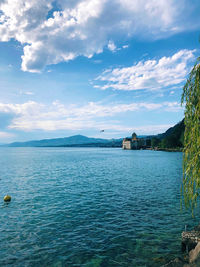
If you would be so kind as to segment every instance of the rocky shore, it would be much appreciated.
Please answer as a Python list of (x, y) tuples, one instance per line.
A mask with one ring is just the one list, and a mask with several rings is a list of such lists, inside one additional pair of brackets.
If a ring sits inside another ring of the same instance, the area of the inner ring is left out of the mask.
[(200, 225), (198, 225), (191, 231), (186, 231), (182, 232), (182, 246), (183, 258), (177, 258), (164, 265), (160, 266), (163, 267), (200, 267)]

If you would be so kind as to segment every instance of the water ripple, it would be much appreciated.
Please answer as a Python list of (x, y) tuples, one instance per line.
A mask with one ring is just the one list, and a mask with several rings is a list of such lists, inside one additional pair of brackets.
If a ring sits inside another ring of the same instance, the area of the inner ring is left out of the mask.
[(102, 267), (159, 266), (172, 258), (177, 256), (180, 250), (180, 234), (187, 222), (196, 223), (187, 212), (180, 213), (180, 187), (182, 172), (182, 154), (150, 151), (124, 151), (120, 149), (66, 148), (1, 148), (1, 152), (5, 156), (0, 159), (0, 194), (1, 200), (7, 192), (13, 197), (9, 205), (3, 203), (0, 207), (0, 266), (47, 266), (51, 267), (68, 266)]

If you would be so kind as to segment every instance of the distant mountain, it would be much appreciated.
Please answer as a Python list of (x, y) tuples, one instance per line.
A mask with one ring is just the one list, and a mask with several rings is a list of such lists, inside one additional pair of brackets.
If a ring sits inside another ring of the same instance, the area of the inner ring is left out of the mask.
[[(73, 135), (75, 136), (60, 138), (50, 139), (36, 140), (24, 142), (16, 142), (5, 145), (6, 144), (0, 146), (15, 147), (122, 147), (122, 139), (110, 139), (92, 138), (81, 135)], [(149, 140), (152, 147), (165, 148), (179, 148), (183, 147), (184, 131), (185, 128), (183, 119), (181, 122), (170, 128), (164, 133), (152, 136), (139, 136), (139, 138), (145, 138)]]
[(16, 142), (9, 144), (5, 145), (7, 146), (12, 147), (53, 147), (82, 146), (121, 146), (122, 140), (123, 139), (112, 139), (112, 140), (96, 138), (91, 138), (81, 135), (75, 135), (75, 136), (60, 138), (50, 139), (36, 140), (24, 142)]

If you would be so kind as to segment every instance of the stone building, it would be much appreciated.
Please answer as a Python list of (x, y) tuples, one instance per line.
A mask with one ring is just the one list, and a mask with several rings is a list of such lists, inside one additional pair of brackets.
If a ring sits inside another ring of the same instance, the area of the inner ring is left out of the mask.
[(132, 149), (132, 143), (131, 138), (124, 138), (122, 144), (122, 148), (125, 149)]
[(147, 146), (147, 144), (146, 139), (142, 138), (137, 138), (137, 137), (136, 133), (133, 133), (131, 138), (124, 138), (122, 144), (122, 148), (125, 149), (131, 150), (132, 149), (139, 149), (146, 148)]

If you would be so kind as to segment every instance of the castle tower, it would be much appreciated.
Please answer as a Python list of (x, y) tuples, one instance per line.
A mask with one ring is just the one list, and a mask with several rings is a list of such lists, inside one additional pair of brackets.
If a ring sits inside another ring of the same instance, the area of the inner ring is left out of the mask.
[(137, 136), (135, 132), (132, 134), (132, 140), (135, 140), (133, 141), (137, 140)]

